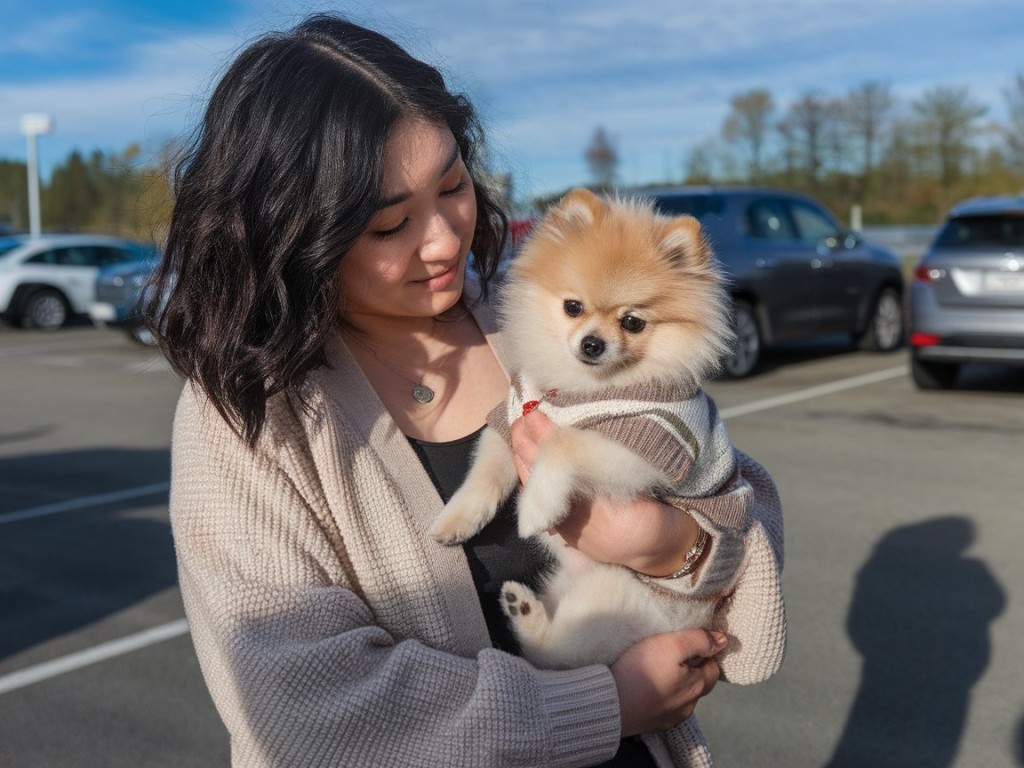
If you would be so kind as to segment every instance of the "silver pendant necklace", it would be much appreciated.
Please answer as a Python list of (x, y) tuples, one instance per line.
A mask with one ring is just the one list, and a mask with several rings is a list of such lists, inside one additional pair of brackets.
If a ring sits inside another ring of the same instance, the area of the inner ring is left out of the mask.
[(435, 396), (435, 391), (425, 384), (420, 381), (413, 380), (402, 373), (389, 364), (378, 355), (376, 350), (363, 340), (356, 336), (353, 332), (342, 326), (343, 331), (358, 344), (368, 351), (375, 360), (395, 375), (409, 383), (412, 384), (411, 394), (414, 400), (421, 404), (426, 404), (431, 402)]

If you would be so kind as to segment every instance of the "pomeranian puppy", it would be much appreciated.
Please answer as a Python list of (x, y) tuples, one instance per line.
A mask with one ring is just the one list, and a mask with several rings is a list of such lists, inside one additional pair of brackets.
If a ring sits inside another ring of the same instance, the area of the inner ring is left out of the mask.
[[(508, 402), (491, 413), (466, 480), (431, 527), (431, 536), (446, 545), (464, 541), (479, 531), (518, 485), (509, 439), (509, 424), (536, 406), (560, 426), (540, 443), (537, 458), (517, 502), (518, 531), (523, 538), (543, 533), (563, 521), (576, 497), (605, 496), (626, 500), (645, 496), (665, 500), (705, 521), (700, 510), (727, 510), (732, 521), (749, 514), (750, 490), (738, 472), (735, 453), (714, 406), (699, 384), (728, 350), (732, 336), (723, 279), (695, 218), (658, 215), (649, 201), (602, 198), (582, 189), (572, 190), (536, 227), (509, 270), (499, 309), (504, 332), (511, 342), (512, 386)], [(593, 663), (610, 664), (632, 643), (654, 633), (711, 625), (718, 596), (692, 597), (685, 589), (693, 576), (652, 580), (623, 567), (594, 562), (552, 534), (538, 537), (553, 552), (556, 568), (546, 578), (539, 595), (518, 582), (505, 582), (500, 599), (527, 659), (542, 668), (573, 668)]]

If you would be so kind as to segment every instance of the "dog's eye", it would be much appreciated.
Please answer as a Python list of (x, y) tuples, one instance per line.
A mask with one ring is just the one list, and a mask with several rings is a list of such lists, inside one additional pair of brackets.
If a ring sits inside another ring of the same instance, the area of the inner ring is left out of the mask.
[(620, 327), (624, 330), (630, 333), (638, 333), (644, 329), (646, 322), (640, 318), (632, 315), (625, 315), (620, 321)]
[(584, 308), (581, 302), (574, 300), (566, 300), (563, 305), (566, 314), (571, 317), (579, 317), (583, 312)]

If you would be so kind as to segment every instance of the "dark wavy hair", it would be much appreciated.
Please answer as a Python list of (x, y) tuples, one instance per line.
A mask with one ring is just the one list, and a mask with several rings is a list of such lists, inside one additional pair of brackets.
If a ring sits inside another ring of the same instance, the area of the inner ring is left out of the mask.
[(174, 371), (202, 389), (228, 423), (253, 446), (264, 425), (267, 399), (283, 391), (291, 396), (308, 372), (326, 363), (325, 343), (336, 329), (342, 306), (337, 276), (339, 264), (379, 207), (385, 146), (398, 121), (411, 116), (449, 127), (475, 182), (478, 213), (471, 254), (485, 293), (505, 240), (507, 222), (481, 173), (478, 151), (483, 135), (473, 107), (463, 95), (450, 92), (439, 70), (415, 58), (387, 37), (334, 16), (313, 15), (289, 31), (268, 34), (245, 48), (217, 84), (199, 128), (174, 171), (175, 201), (165, 255), (148, 289), (145, 315)]

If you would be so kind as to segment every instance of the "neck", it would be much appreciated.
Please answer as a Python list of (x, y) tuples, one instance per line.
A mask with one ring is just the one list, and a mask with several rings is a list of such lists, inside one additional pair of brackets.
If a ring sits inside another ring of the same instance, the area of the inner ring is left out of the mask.
[(365, 341), (383, 348), (401, 348), (411, 345), (421, 348), (434, 345), (446, 337), (446, 328), (454, 326), (468, 315), (468, 311), (461, 301), (437, 317), (402, 317), (355, 313), (348, 313), (342, 316), (342, 328), (348, 332), (356, 334)]

